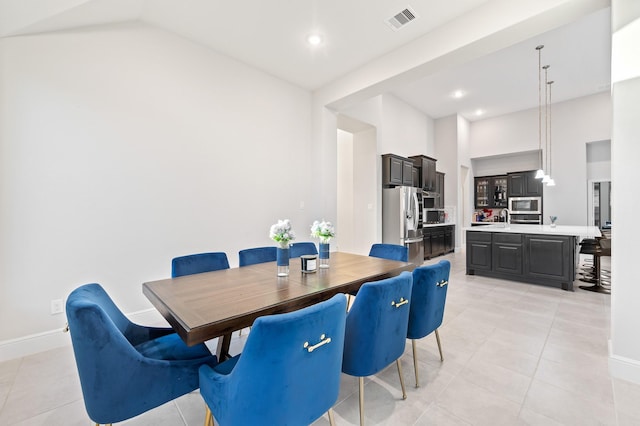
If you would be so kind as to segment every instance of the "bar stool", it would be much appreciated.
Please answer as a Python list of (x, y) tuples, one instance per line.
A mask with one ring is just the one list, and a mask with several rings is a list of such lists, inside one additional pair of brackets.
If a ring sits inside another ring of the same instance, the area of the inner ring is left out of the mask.
[(601, 266), (601, 256), (611, 256), (610, 240), (603, 238), (599, 238), (597, 239), (585, 239), (580, 242), (581, 247), (580, 252), (582, 254), (591, 254), (593, 257), (593, 266), (591, 267), (583, 268), (584, 272), (582, 273), (583, 277), (579, 280), (595, 284), (591, 286), (579, 286), (579, 288), (589, 291), (607, 294), (610, 294), (610, 283), (603, 279), (603, 272)]

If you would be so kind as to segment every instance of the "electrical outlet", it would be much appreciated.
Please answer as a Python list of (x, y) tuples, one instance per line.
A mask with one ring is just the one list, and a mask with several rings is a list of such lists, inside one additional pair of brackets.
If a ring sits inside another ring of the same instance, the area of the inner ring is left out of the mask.
[(50, 308), (51, 312), (51, 316), (52, 315), (63, 313), (63, 300), (61, 299), (54, 299), (56, 300), (51, 300)]

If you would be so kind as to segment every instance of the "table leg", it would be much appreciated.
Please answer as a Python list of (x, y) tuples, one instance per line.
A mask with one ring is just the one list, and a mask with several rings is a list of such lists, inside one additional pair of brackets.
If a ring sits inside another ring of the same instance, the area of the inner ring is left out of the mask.
[(220, 363), (230, 358), (229, 351), (231, 338), (231, 334), (226, 334), (219, 337), (218, 340), (217, 352), (216, 354)]

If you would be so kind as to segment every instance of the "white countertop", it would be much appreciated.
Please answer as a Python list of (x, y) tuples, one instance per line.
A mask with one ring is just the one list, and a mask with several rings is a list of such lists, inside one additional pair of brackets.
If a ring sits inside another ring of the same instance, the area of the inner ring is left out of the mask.
[(600, 230), (594, 226), (580, 226), (558, 225), (554, 228), (549, 225), (507, 224), (501, 223), (492, 225), (469, 227), (465, 227), (464, 230), (483, 232), (496, 232), (513, 233), (534, 234), (557, 235), (566, 235), (584, 238), (593, 238), (602, 236)]
[(422, 227), (424, 228), (435, 227), (448, 226), (452, 226), (456, 224), (454, 223), (436, 223), (434, 224), (423, 224)]

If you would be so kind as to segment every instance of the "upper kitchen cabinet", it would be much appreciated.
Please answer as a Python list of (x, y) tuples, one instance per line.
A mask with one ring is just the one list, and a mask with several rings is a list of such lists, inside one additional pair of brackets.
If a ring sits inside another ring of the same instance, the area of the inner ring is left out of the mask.
[(475, 209), (488, 208), (503, 208), (507, 207), (507, 194), (509, 182), (507, 175), (503, 175), (499, 176), (479, 177), (475, 178)]
[(420, 180), (423, 191), (436, 192), (436, 159), (422, 155), (418, 155), (409, 157), (413, 162), (415, 166), (419, 169), (420, 173)]
[(441, 172), (436, 172), (436, 186), (435, 191), (437, 195), (435, 199), (435, 208), (444, 209), (444, 180), (445, 174)]
[(540, 179), (535, 179), (536, 171), (529, 171), (525, 172), (508, 173), (508, 189), (507, 193), (508, 197), (538, 197), (543, 195), (543, 186)]
[(382, 185), (386, 187), (401, 186), (413, 186), (414, 166), (413, 162), (409, 159), (392, 154), (382, 155), (382, 166), (383, 176)]

